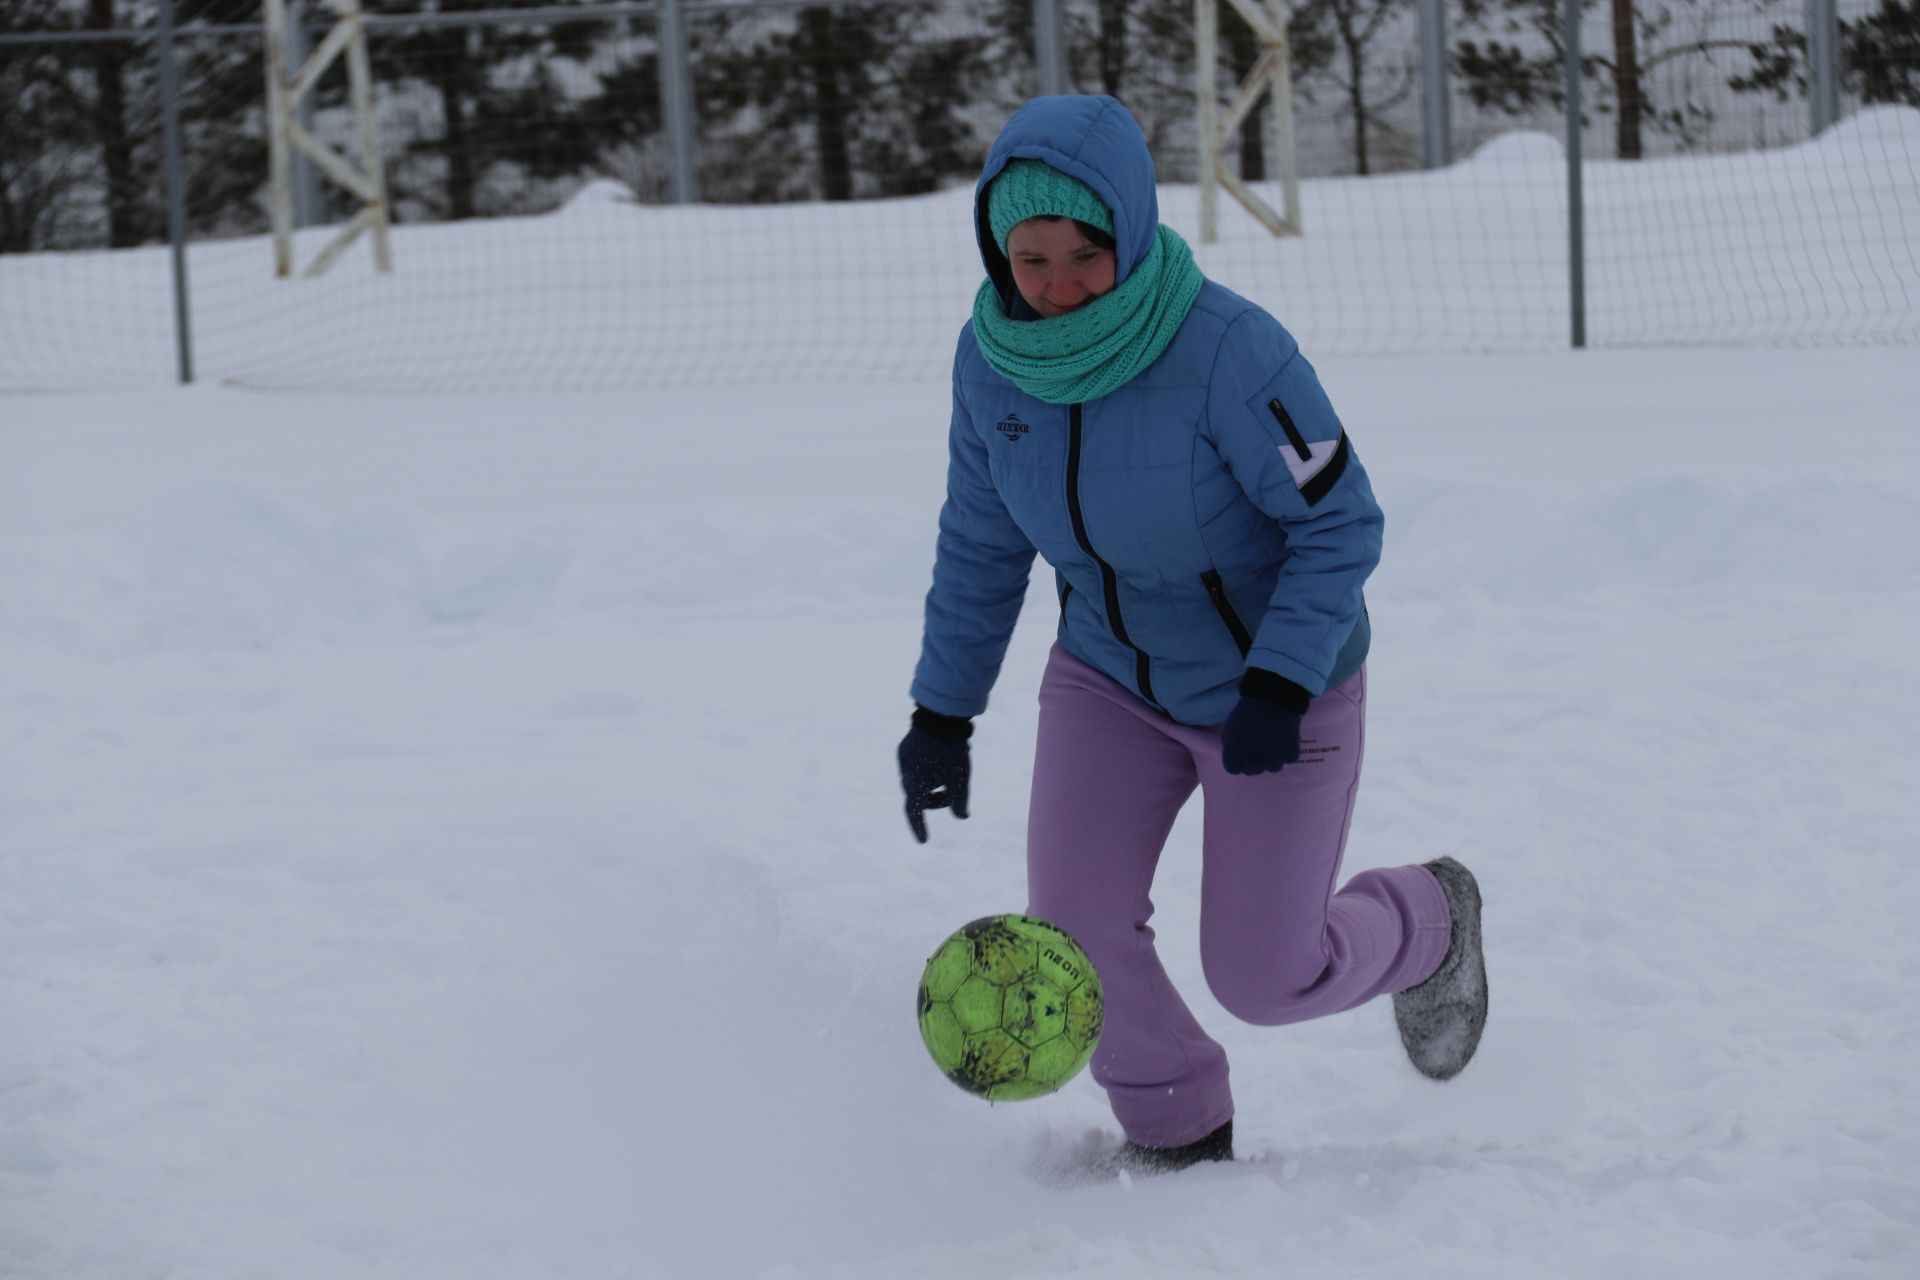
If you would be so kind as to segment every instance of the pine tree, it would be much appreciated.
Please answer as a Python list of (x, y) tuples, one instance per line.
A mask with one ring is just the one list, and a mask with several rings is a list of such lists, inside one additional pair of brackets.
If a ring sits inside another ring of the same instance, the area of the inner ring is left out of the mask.
[[(752, 201), (808, 199), (839, 200), (924, 193), (969, 178), (982, 160), (985, 143), (971, 117), (991, 71), (985, 57), (990, 38), (965, 11), (944, 13), (926, 6), (890, 4), (702, 14), (690, 58), (701, 140), (703, 197), (715, 200)], [(602, 93), (583, 107), (583, 117), (606, 119), (601, 101), (615, 92), (636, 96), (657, 82), (656, 55), (647, 52), (602, 77)], [(640, 142), (638, 128), (598, 129), (601, 145)]]
[(1846, 67), (1846, 82), (1866, 103), (1920, 106), (1920, 0), (1883, 0), (1877, 12), (1854, 23), (1840, 23)]
[[(1867, 104), (1898, 104), (1920, 107), (1920, 0), (1882, 0), (1878, 10), (1858, 21), (1839, 20), (1843, 85)], [(1804, 29), (1777, 23), (1772, 29), (1770, 41), (1756, 53), (1752, 74), (1733, 78), (1729, 84), (1738, 91), (1771, 93), (1781, 102), (1809, 92), (1808, 43)]]
[(1373, 46), (1383, 32), (1393, 29), (1395, 19), (1409, 11), (1413, 0), (1309, 0), (1297, 11), (1299, 28), (1324, 42), (1329, 54), (1323, 74), (1332, 79), (1343, 95), (1351, 124), (1355, 172), (1364, 176), (1374, 170), (1373, 131), (1386, 129), (1385, 112), (1411, 95), (1416, 81), (1410, 62), (1387, 68), (1385, 85), (1380, 84), (1379, 61)]
[[(0, 44), (0, 253), (21, 252), (64, 245), (77, 207), (76, 190), (81, 183), (82, 167), (72, 159), (87, 138), (86, 121), (65, 81), (73, 72), (60, 45)], [(0, 34), (26, 34), (59, 26), (59, 0), (20, 0), (0, 10)]]
[[(605, 20), (529, 20), (525, 23), (447, 24), (378, 27), (368, 36), (374, 81), (393, 98), (424, 91), (437, 106), (438, 130), (407, 138), (389, 151), (389, 189), (396, 208), (414, 204), (434, 218), (454, 220), (534, 211), (545, 203), (543, 193), (528, 190), (528, 177), (553, 177), (586, 169), (593, 155), (589, 141), (577, 131), (578, 99), (558, 83), (558, 67), (588, 58), (596, 45), (614, 37)], [(581, 4), (591, 0), (438, 0), (437, 13), (498, 12)], [(362, 0), (367, 13), (406, 16), (422, 12), (424, 0)], [(322, 105), (338, 105), (344, 89), (336, 79), (319, 97)]]
[[(8, 47), (0, 58), (0, 111), (6, 116), (0, 142), (0, 240), (10, 248), (142, 245), (163, 238), (166, 232), (158, 41), (149, 39), (110, 38), (82, 44)], [(189, 231), (201, 233), (254, 227), (264, 220), (252, 198), (265, 183), (265, 141), (258, 119), (261, 109), (261, 57), (257, 42), (191, 38), (191, 28), (217, 8), (226, 21), (238, 0), (175, 0), (175, 21), (182, 34), (175, 47)], [(14, 0), (1, 20), (8, 31), (154, 31), (158, 24), (155, 0)]]
[[(1674, 32), (1689, 6), (1645, 0), (1607, 0), (1612, 32), (1611, 52), (1582, 50), (1582, 77), (1596, 77), (1605, 91), (1597, 108), (1616, 114), (1615, 151), (1618, 159), (1642, 159), (1649, 127), (1685, 140), (1713, 117), (1709, 108), (1696, 102), (1659, 102), (1652, 92), (1648, 76), (1661, 65), (1681, 58), (1710, 58), (1723, 51), (1742, 55), (1741, 67), (1763, 65), (1769, 42), (1734, 38), (1675, 39)], [(1476, 105), (1520, 116), (1548, 105), (1563, 109), (1565, 48), (1561, 0), (1462, 0), (1469, 27), (1494, 28), (1498, 34), (1484, 40), (1462, 39), (1454, 45), (1452, 64)], [(1738, 89), (1744, 77), (1735, 72), (1727, 82)], [(1600, 0), (1582, 0), (1585, 8), (1596, 8)]]
[[(1189, 182), (1197, 176), (1194, 9), (1190, 3), (1169, 4), (1161, 0), (1102, 0), (1097, 6), (1071, 6), (1064, 16), (1070, 87), (1077, 92), (1109, 93), (1123, 101), (1143, 126), (1162, 178)], [(1258, 39), (1232, 5), (1219, 4), (1220, 50), (1215, 80), (1223, 91), (1243, 79), (1261, 52)], [(1325, 70), (1333, 50), (1329, 40), (1315, 28), (1305, 7), (1296, 4), (1289, 13), (1290, 66), (1297, 94), (1305, 93), (1310, 79)], [(1254, 182), (1268, 177), (1261, 109), (1243, 121), (1237, 138), (1240, 176)], [(997, 49), (1012, 41), (1023, 54), (1032, 49), (1031, 0), (1004, 0), (993, 25), (1000, 34)]]

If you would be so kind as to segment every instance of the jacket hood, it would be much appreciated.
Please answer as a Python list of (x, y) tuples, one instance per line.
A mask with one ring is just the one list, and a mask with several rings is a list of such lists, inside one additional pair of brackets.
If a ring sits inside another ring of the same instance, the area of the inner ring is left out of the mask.
[(992, 238), (985, 193), (1009, 161), (1020, 157), (1042, 161), (1088, 185), (1113, 213), (1116, 248), (1116, 286), (1123, 282), (1152, 249), (1159, 226), (1154, 167), (1144, 134), (1135, 118), (1117, 99), (1106, 95), (1064, 95), (1033, 98), (1009, 119), (991, 149), (975, 191), (975, 234), (986, 272), (1005, 305), (1011, 306), (1014, 293), (1009, 261)]

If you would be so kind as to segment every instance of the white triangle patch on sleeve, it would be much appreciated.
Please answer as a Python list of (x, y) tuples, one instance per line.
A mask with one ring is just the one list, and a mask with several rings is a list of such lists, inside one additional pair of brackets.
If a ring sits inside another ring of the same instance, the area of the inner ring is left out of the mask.
[(1304, 490), (1314, 478), (1332, 462), (1339, 452), (1340, 439), (1312, 442), (1306, 446), (1310, 452), (1310, 456), (1304, 459), (1300, 457), (1296, 449), (1290, 445), (1281, 445), (1278, 449), (1286, 464), (1297, 487)]

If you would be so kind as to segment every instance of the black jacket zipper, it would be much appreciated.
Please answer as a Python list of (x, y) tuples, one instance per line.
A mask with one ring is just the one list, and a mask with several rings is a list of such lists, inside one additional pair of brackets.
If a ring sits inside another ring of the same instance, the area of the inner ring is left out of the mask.
[(1083, 552), (1096, 563), (1101, 573), (1108, 623), (1115, 637), (1134, 652), (1136, 657), (1136, 680), (1141, 696), (1151, 704), (1159, 705), (1152, 689), (1149, 656), (1133, 644), (1127, 632), (1119, 604), (1117, 576), (1113, 569), (1094, 549), (1086, 530), (1078, 489), (1079, 472), (1082, 447), (1082, 406), (1076, 402), (1070, 406), (1070, 430), (1066, 485), (1069, 512), (1076, 539)]
[(1250, 653), (1252, 638), (1234, 609), (1225, 591), (1221, 577), (1217, 570), (1209, 569), (1202, 577), (1202, 581), (1213, 604), (1228, 628), (1243, 658)]

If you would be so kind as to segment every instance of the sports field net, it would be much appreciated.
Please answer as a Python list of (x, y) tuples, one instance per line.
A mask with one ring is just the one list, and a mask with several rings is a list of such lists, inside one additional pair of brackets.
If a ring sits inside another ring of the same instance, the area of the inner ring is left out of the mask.
[[(302, 175), (294, 277), (276, 279), (270, 229), (262, 10), (259, 0), (179, 0), (175, 60), (183, 133), (189, 312), (197, 376), (259, 387), (445, 389), (940, 377), (981, 275), (969, 215), (973, 177), (997, 128), (1039, 85), (1032, 1), (684, 5), (694, 203), (674, 203), (673, 137), (662, 96), (662, 11), (657, 4), (552, 5), (367, 0), (374, 103), (393, 219), (391, 274), (377, 271), (364, 238), (321, 276), (300, 275), (358, 206), (325, 176)], [(1121, 96), (1145, 127), (1160, 167), (1162, 217), (1192, 241), (1207, 274), (1269, 307), (1317, 353), (1552, 349), (1570, 341), (1569, 198), (1557, 4), (1449, 5), (1446, 165), (1423, 169), (1417, 7), (1405, 0), (1356, 7), (1378, 18), (1360, 44), (1344, 38), (1355, 3), (1312, 0), (1291, 10), (1292, 97), (1303, 234), (1277, 238), (1223, 194), (1218, 242), (1199, 243), (1192, 4), (1062, 0), (1061, 41), (1070, 88)], [(1920, 0), (1840, 0), (1835, 57), (1837, 121), (1813, 137), (1805, 0), (1641, 0), (1627, 60), (1614, 6), (1593, 2), (1583, 17), (1586, 340), (1593, 344), (1920, 342)], [(176, 357), (154, 0), (16, 0), (0, 17), (0, 388), (148, 385), (172, 379)], [(1281, 146), (1263, 109), (1226, 142), (1224, 162), (1278, 209)], [(343, 156), (357, 154), (345, 78), (336, 65), (311, 100), (306, 127)], [(1222, 2), (1217, 82), (1223, 103), (1261, 50), (1248, 26)], [(323, 41), (332, 13), (308, 7), (306, 44)]]

